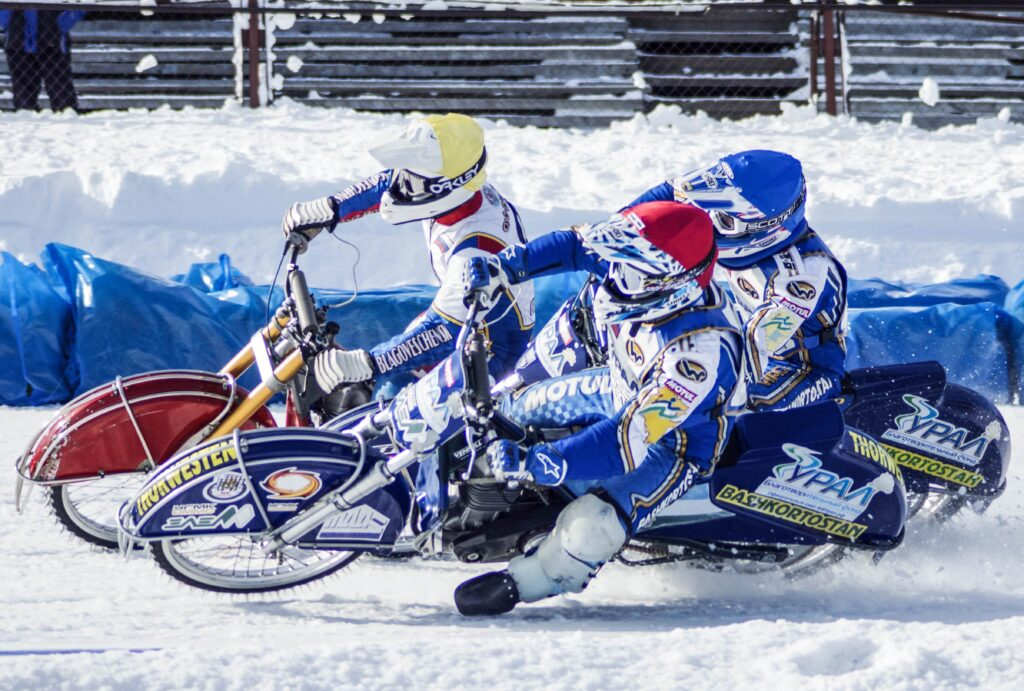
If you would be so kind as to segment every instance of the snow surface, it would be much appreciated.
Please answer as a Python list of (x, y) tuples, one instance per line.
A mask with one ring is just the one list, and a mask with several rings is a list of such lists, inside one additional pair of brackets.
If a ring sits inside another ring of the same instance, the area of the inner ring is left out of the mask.
[[(1024, 577), (1019, 548), (1024, 542), (1024, 456), (1018, 441), (1005, 493), (982, 516), (968, 512), (944, 526), (911, 530), (902, 546), (873, 566), (867, 557), (853, 557), (816, 576), (790, 583), (776, 575), (754, 577), (689, 570), (677, 565), (636, 569), (610, 564), (583, 594), (520, 607), (503, 618), (464, 619), (455, 612), (450, 595), (457, 583), (485, 569), (451, 562), (391, 561), (364, 557), (320, 583), (268, 599), (217, 596), (177, 584), (146, 559), (98, 552), (60, 532), (36, 491), (23, 515), (16, 515), (11, 501), (0, 502), (0, 608), (5, 613), (0, 622), (0, 689), (443, 689), (759, 689), (1016, 689), (1024, 675), (1024, 650), (1018, 642), (1024, 622)], [(0, 458), (12, 459), (55, 410), (0, 408)], [(1013, 435), (1024, 434), (1024, 408), (1002, 407)], [(14, 472), (0, 473), (0, 494), (12, 497)]]
[[(666, 108), (597, 130), (562, 130), (512, 127), (502, 122), (485, 122), (489, 154), (488, 179), (519, 207), (531, 236), (579, 222), (599, 219), (672, 174), (708, 164), (724, 154), (748, 148), (773, 148), (791, 152), (803, 161), (808, 180), (808, 217), (854, 276), (932, 282), (984, 272), (999, 274), (1012, 284), (1022, 277), (1020, 220), (1024, 217), (1024, 126), (991, 117), (974, 126), (927, 131), (898, 123), (867, 124), (819, 115), (810, 108), (787, 107), (785, 115), (723, 122)], [(165, 277), (185, 270), (192, 261), (211, 260), (224, 251), (257, 282), (269, 282), (280, 254), (279, 222), (290, 203), (334, 192), (378, 170), (366, 146), (400, 133), (407, 120), (404, 116), (364, 114), (284, 103), (256, 111), (235, 105), (216, 110), (101, 113), (86, 116), (18, 113), (0, 119), (0, 247), (32, 262), (46, 242), (55, 241), (85, 247), (97, 254)], [(395, 227), (371, 216), (342, 226), (339, 232), (359, 245), (363, 256), (359, 274), (363, 288), (432, 280), (417, 224)], [(351, 249), (321, 237), (303, 263), (313, 285), (350, 288)]]

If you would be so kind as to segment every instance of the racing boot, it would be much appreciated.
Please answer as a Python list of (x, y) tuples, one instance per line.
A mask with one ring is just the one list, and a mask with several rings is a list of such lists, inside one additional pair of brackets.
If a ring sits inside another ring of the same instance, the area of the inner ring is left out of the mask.
[(590, 493), (573, 500), (560, 514), (553, 530), (536, 549), (511, 560), (507, 570), (485, 574), (464, 582), (454, 591), (457, 609), (464, 615), (495, 615), (511, 611), (518, 602), (531, 602), (566, 592), (581, 592), (605, 562), (614, 556), (626, 541), (626, 530), (614, 507)]

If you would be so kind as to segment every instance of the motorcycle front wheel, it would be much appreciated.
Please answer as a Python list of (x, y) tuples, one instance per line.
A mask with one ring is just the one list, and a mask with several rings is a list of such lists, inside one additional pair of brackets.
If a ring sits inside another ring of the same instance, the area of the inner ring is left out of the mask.
[(118, 530), (117, 516), (121, 505), (135, 496), (144, 483), (147, 476), (143, 473), (117, 473), (83, 482), (63, 484), (47, 488), (47, 501), (56, 520), (71, 534), (94, 545), (110, 550), (116, 550), (118, 546), (117, 536)]
[(159, 566), (172, 577), (190, 586), (221, 593), (262, 593), (287, 589), (326, 577), (353, 562), (362, 552), (308, 549), (295, 546), (288, 546), (267, 555), (258, 540), (246, 535), (223, 535), (161, 541), (152, 543), (152, 552)]

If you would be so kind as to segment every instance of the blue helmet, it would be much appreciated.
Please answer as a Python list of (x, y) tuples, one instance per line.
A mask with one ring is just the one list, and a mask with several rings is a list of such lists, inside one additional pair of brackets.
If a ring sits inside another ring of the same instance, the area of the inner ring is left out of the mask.
[(710, 168), (685, 174), (674, 182), (678, 199), (691, 203), (708, 212), (714, 224), (720, 264), (728, 268), (741, 268), (749, 266), (765, 256), (789, 246), (802, 236), (807, 227), (805, 216), (806, 186), (800, 162), (788, 154), (767, 150), (751, 150), (732, 154), (723, 158)]

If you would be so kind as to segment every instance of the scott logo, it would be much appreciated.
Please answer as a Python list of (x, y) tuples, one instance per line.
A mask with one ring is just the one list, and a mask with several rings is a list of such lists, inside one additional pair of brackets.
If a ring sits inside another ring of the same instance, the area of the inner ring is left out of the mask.
[(704, 366), (694, 361), (686, 359), (683, 359), (676, 363), (676, 368), (680, 375), (692, 381), (701, 382), (705, 381), (708, 376), (707, 370)]
[(895, 429), (886, 430), (882, 438), (936, 454), (974, 467), (981, 461), (990, 442), (998, 438), (1002, 431), (998, 424), (989, 426), (982, 435), (971, 437), (971, 431), (940, 419), (938, 410), (928, 403), (926, 399), (913, 394), (904, 394), (903, 401), (914, 410), (912, 412), (894, 417)]
[(805, 281), (797, 280), (788, 282), (785, 289), (789, 294), (796, 298), (807, 301), (813, 299), (817, 294), (815, 287), (811, 284)]

